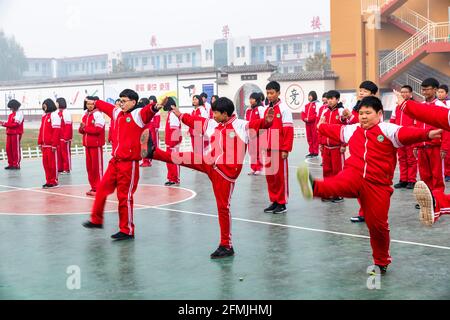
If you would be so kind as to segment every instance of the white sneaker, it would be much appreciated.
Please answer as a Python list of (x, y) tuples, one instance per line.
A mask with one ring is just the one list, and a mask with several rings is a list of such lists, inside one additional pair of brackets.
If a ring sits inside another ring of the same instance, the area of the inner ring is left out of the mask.
[(300, 185), (302, 194), (305, 199), (310, 200), (313, 198), (313, 192), (312, 181), (311, 181), (308, 167), (306, 165), (302, 164), (297, 170), (297, 179)]
[(423, 224), (431, 226), (435, 220), (435, 216), (433, 202), (433, 197), (431, 192), (427, 185), (422, 181), (418, 181), (415, 185), (413, 192), (416, 198), (416, 200), (420, 206), (420, 220)]

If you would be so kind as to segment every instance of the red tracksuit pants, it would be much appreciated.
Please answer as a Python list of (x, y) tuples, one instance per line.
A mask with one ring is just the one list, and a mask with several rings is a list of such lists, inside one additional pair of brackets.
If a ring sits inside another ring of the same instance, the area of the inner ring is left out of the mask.
[(250, 140), (248, 147), (248, 152), (250, 159), (250, 166), (252, 171), (254, 172), (258, 171), (262, 171), (263, 168), (262, 157), (260, 146), (260, 139), (259, 137), (255, 137), (251, 139)]
[(230, 203), (235, 184), (234, 180), (225, 178), (214, 169), (213, 166), (205, 163), (201, 155), (196, 155), (192, 152), (184, 153), (172, 153), (156, 148), (153, 159), (169, 163), (173, 162), (179, 165), (207, 174), (211, 182), (216, 200), (220, 230), (220, 246), (232, 247), (231, 222)]
[(435, 214), (435, 218), (434, 222), (436, 222), (441, 216), (446, 214), (450, 214), (450, 194), (446, 194), (441, 190), (435, 190), (432, 192), (435, 200), (435, 211), (434, 209)]
[[(167, 162), (166, 164), (167, 168), (167, 179), (169, 182), (180, 183), (180, 166), (172, 163)], [(174, 147), (170, 147), (166, 147), (168, 153), (176, 153), (180, 150), (178, 146)]]
[(275, 202), (279, 204), (287, 204), (289, 196), (289, 184), (288, 159), (282, 159), (281, 152), (276, 150), (268, 150), (266, 157), (265, 170), (270, 202)]
[(445, 168), (445, 177), (450, 177), (450, 153), (447, 153), (446, 157), (445, 158), (444, 164)]
[(440, 146), (432, 146), (434, 147), (420, 148), (418, 150), (418, 167), (421, 180), (424, 181), (431, 190), (445, 190), (444, 178), (443, 173), (443, 161), (440, 154)]
[(6, 141), (6, 150), (8, 161), (8, 166), (13, 167), (20, 167), (21, 155), (20, 143), (22, 135), (16, 134), (9, 135), (8, 133)]
[(317, 154), (319, 153), (319, 149), (318, 134), (317, 129), (316, 122), (312, 123), (305, 123), (307, 141), (309, 145), (309, 153), (312, 154)]
[(60, 140), (60, 143), (57, 149), (58, 153), (58, 172), (67, 171), (65, 172), (70, 172), (72, 168), (71, 167), (71, 141)]
[(139, 179), (139, 161), (124, 161), (114, 158), (110, 160), (107, 170), (101, 181), (98, 185), (95, 200), (91, 214), (91, 222), (97, 224), (103, 224), (104, 214), (104, 208), (108, 195), (112, 194), (117, 187), (118, 208), (119, 218), (119, 226), (120, 232), (130, 235), (134, 235), (135, 231), (133, 213), (133, 196), (137, 188)]
[(86, 161), (86, 167), (88, 175), (88, 180), (92, 191), (96, 191), (98, 183), (100, 182), (103, 176), (103, 147), (85, 147)]
[(342, 171), (345, 158), (345, 154), (340, 152), (340, 147), (331, 147), (323, 146), (322, 159), (323, 177), (326, 178), (335, 176), (341, 171)]
[(58, 162), (57, 157), (57, 153), (56, 148), (54, 148), (49, 146), (46, 146), (42, 147), (42, 153), (43, 165), (45, 173), (46, 179), (46, 184), (51, 184), (53, 185), (58, 184), (58, 174), (57, 167), (58, 169), (57, 162)]
[(388, 213), (390, 205), (390, 200), (393, 190), (390, 186), (377, 184), (372, 183), (366, 180), (357, 172), (352, 168), (347, 168), (340, 172), (337, 176), (320, 181), (316, 179), (314, 187), (314, 196), (322, 198), (338, 197), (355, 198), (359, 198), (363, 210), (365, 214), (366, 223), (369, 230), (371, 247), (372, 247), (374, 263), (381, 266), (385, 266), (391, 263), (392, 260), (389, 253), (390, 241), (388, 218)]
[(417, 175), (417, 160), (414, 155), (413, 150), (414, 148), (410, 146), (406, 146), (398, 149), (398, 158), (400, 173), (400, 181), (406, 182), (410, 182), (415, 183)]
[[(159, 147), (159, 136), (158, 129), (153, 129), (155, 130), (149, 129), (150, 135), (151, 133), (152, 140), (155, 146), (155, 147)], [(144, 158), (142, 164), (146, 166), (150, 166), (152, 164), (152, 160), (147, 158)]]

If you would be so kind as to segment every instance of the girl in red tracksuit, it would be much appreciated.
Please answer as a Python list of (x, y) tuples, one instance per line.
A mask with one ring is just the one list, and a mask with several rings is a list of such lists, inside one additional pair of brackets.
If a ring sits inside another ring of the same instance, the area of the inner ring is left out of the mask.
[(97, 187), (103, 176), (103, 147), (105, 143), (105, 120), (103, 114), (92, 105), (88, 105), (85, 103), (86, 112), (80, 124), (79, 133), (83, 135), (83, 146), (85, 147), (86, 161), (86, 167), (88, 175), (88, 179), (91, 189), (85, 194), (89, 196), (96, 196)]
[[(234, 255), (234, 251), (231, 236), (231, 226), (230, 203), (235, 183), (242, 169), (251, 129), (257, 132), (270, 126), (272, 122), (273, 112), (264, 119), (254, 120), (250, 122), (238, 119), (234, 113), (234, 105), (232, 101), (226, 98), (222, 97), (213, 105), (214, 119), (207, 119), (200, 117), (194, 117), (188, 114), (182, 114), (173, 106), (173, 114), (178, 116), (184, 124), (211, 138), (211, 149), (206, 155), (200, 155), (192, 152), (186, 153), (171, 153), (157, 148), (153, 155), (153, 159), (171, 163), (175, 163), (207, 174), (212, 183), (217, 204), (220, 229), (220, 244), (216, 251), (211, 254), (211, 259), (222, 258)], [(203, 124), (198, 127), (197, 122)]]
[(57, 150), (58, 154), (58, 172), (66, 174), (70, 173), (71, 169), (71, 142), (73, 137), (73, 133), (72, 118), (70, 113), (67, 109), (67, 104), (65, 98), (59, 98), (56, 100), (56, 104), (59, 110), (58, 115), (61, 119), (60, 142)]
[(317, 100), (317, 94), (315, 91), (311, 91), (308, 96), (309, 103), (305, 105), (304, 111), (301, 113), (301, 117), (305, 124), (307, 140), (309, 145), (309, 153), (306, 157), (308, 158), (313, 157), (317, 157), (319, 152), (319, 143), (317, 133), (317, 127), (316, 127), (318, 111), (316, 106)]
[(390, 242), (388, 215), (390, 200), (393, 191), (391, 187), (396, 163), (396, 149), (405, 145), (428, 140), (441, 135), (441, 130), (418, 129), (413, 127), (402, 127), (381, 121), (383, 112), (381, 101), (375, 97), (366, 97), (361, 102), (359, 112), (360, 124), (348, 125), (332, 125), (321, 123), (319, 129), (322, 135), (348, 143), (351, 156), (346, 160), (344, 170), (334, 177), (323, 180), (313, 180), (308, 177), (308, 167), (300, 168), (298, 172), (298, 177), (303, 193), (307, 198), (316, 197), (331, 197), (342, 196), (350, 198), (360, 198), (370, 236), (370, 242), (372, 247), (374, 263), (379, 267), (382, 273), (386, 272), (387, 267), (392, 261), (389, 250)]
[[(168, 153), (179, 152), (179, 146), (182, 140), (181, 127), (181, 123), (178, 117), (171, 111), (169, 111), (166, 121), (165, 130), (165, 138), (166, 150)], [(172, 163), (167, 163), (167, 182), (164, 184), (167, 186), (180, 185), (180, 166)]]
[[(161, 117), (159, 111), (153, 118), (145, 127), (145, 128), (149, 130), (149, 132), (151, 135), (152, 140), (157, 148), (159, 144), (159, 132)], [(143, 167), (151, 167), (152, 165), (152, 160), (147, 158), (144, 158), (140, 166)], [(150, 96), (147, 104), (150, 103), (157, 103), (157, 99), (156, 96)]]
[[(248, 151), (250, 158), (251, 167), (251, 171), (248, 175), (259, 175), (262, 173), (263, 167), (261, 156), (260, 147), (260, 141), (259, 137), (251, 137)], [(261, 93), (255, 92), (251, 94), (249, 99), (250, 103), (250, 107), (246, 110), (245, 119), (247, 121), (258, 120), (264, 118), (265, 108), (262, 104)]]
[[(194, 129), (189, 127), (189, 132), (191, 139), (192, 151), (199, 154), (203, 154), (209, 145), (209, 141), (203, 136), (198, 134), (194, 134)], [(197, 117), (201, 117), (207, 119), (211, 119), (210, 115), (205, 106), (203, 98), (199, 95), (194, 95), (192, 99), (192, 104), (195, 109), (191, 112), (191, 116)], [(199, 132), (201, 130), (195, 130), (195, 132)]]
[(114, 131), (112, 158), (109, 163), (108, 167), (101, 181), (98, 185), (90, 220), (82, 224), (87, 228), (103, 228), (104, 209), (107, 197), (117, 189), (119, 220), (119, 227), (120, 231), (111, 237), (115, 240), (120, 240), (133, 239), (135, 230), (133, 216), (133, 195), (137, 188), (139, 177), (139, 161), (142, 160), (140, 139), (145, 126), (151, 120), (158, 110), (153, 108), (155, 104), (150, 104), (142, 108), (137, 108), (139, 97), (137, 93), (130, 89), (126, 89), (120, 94), (121, 102), (121, 108), (116, 110), (115, 106), (100, 100), (88, 100), (87, 105), (94, 104), (97, 109), (110, 117), (114, 123)]
[(7, 137), (6, 142), (6, 150), (8, 161), (8, 166), (4, 168), (7, 170), (20, 170), (21, 152), (20, 142), (24, 131), (23, 126), (24, 117), (22, 111), (18, 111), (21, 105), (19, 101), (12, 99), (14, 100), (9, 101), (7, 106), (12, 111), (8, 118), (7, 122), (0, 121), (0, 125), (6, 128), (6, 133)]
[(38, 141), (38, 145), (41, 147), (43, 163), (46, 179), (46, 184), (42, 185), (44, 189), (53, 188), (58, 186), (58, 181), (57, 148), (60, 142), (60, 136), (61, 120), (59, 116), (58, 116), (56, 104), (50, 99), (46, 99), (43, 103), (42, 108), (45, 113), (42, 118)]

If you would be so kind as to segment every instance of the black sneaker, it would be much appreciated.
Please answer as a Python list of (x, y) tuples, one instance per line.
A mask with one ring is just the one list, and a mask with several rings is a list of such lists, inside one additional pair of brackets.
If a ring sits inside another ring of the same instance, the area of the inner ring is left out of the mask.
[(394, 185), (394, 188), (397, 189), (406, 188), (408, 184), (408, 182), (400, 181), (398, 183)]
[(232, 256), (234, 255), (234, 251), (233, 247), (228, 248), (224, 246), (219, 246), (216, 250), (215, 252), (214, 252), (210, 255), (211, 259), (218, 259), (227, 257)]
[(134, 236), (132, 235), (130, 235), (120, 232), (117, 233), (111, 236), (111, 238), (117, 241), (132, 239), (134, 239)]
[(304, 157), (306, 158), (310, 158), (314, 155), (310, 153), (311, 154), (308, 154)]
[(60, 186), (57, 184), (46, 184), (42, 186), (44, 187), (42, 188), (47, 189), (56, 188)]
[(103, 229), (103, 225), (101, 224), (95, 224), (90, 221), (85, 221), (87, 222), (82, 223), (82, 226), (89, 229)]
[(371, 275), (374, 275), (379, 274), (384, 275), (387, 271), (388, 265), (384, 266), (376, 265), (374, 266), (372, 266), (372, 270), (368, 273)]
[(142, 134), (140, 139), (141, 147), (141, 157), (143, 158), (152, 159), (153, 157), (154, 149), (155, 149), (151, 134), (150, 135), (149, 129), (145, 129)]
[(356, 223), (358, 223), (365, 222), (365, 218), (361, 216), (355, 216), (357, 217), (352, 217), (350, 218), (351, 222)]
[(275, 214), (279, 214), (288, 212), (287, 211), (287, 209), (285, 205), (283, 204), (278, 204), (278, 205), (274, 210), (272, 213)]
[(417, 204), (415, 205), (415, 209), (420, 210), (420, 206), (421, 205)]
[(344, 201), (344, 198), (342, 197), (337, 197), (331, 200), (333, 203), (340, 203)]
[(175, 182), (168, 181), (163, 185), (168, 186), (172, 186), (176, 184)]
[(415, 185), (415, 183), (413, 182), (408, 182), (407, 187), (406, 185), (406, 189), (414, 189)]
[(273, 213), (276, 208), (278, 207), (278, 203), (277, 202), (273, 202), (270, 206), (264, 209), (264, 212), (267, 213)]
[(11, 170), (12, 167), (10, 166), (8, 166), (3, 169), (7, 170)]

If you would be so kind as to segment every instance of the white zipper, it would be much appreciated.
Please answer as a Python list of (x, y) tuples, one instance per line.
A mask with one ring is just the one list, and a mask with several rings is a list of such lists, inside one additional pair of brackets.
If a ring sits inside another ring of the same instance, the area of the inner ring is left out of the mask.
[(366, 140), (365, 143), (365, 150), (364, 155), (363, 159), (364, 157), (364, 163), (365, 161), (364, 167), (363, 178), (367, 177), (366, 176), (367, 164), (366, 158), (368, 149), (367, 151), (367, 147), (368, 142), (367, 135), (367, 130), (364, 130), (364, 135)]

